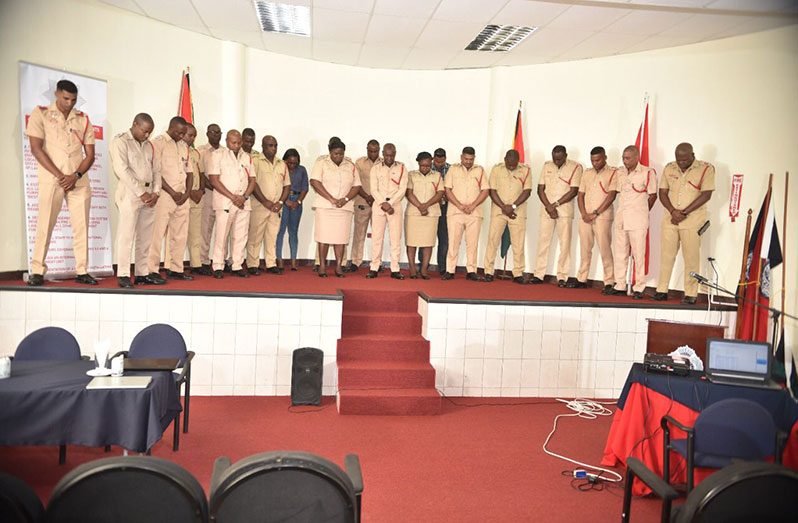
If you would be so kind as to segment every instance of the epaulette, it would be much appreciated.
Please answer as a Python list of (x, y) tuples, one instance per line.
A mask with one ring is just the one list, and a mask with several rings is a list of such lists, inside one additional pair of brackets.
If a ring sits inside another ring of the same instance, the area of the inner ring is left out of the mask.
[(47, 106), (43, 105), (39, 105), (38, 108), (42, 111), (44, 112), (48, 110), (50, 108)]
[(84, 114), (83, 112), (79, 110), (75, 110), (75, 114), (78, 116), (85, 116), (85, 112)]

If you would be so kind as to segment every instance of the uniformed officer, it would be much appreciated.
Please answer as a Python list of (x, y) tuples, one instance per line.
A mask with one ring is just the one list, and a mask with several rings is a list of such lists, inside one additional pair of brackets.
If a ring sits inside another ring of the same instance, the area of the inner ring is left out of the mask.
[[(417, 248), (421, 258), (420, 277), (425, 280), (430, 279), (428, 269), (433, 247), (435, 246), (441, 212), (439, 203), (443, 197), (444, 191), (443, 180), (440, 174), (431, 168), (433, 161), (432, 156), (429, 152), (423, 151), (417, 155), (418, 170), (409, 172), (406, 194), (408, 202), (406, 209), (405, 240), (407, 247), (407, 256), (409, 261), (415, 260)], [(410, 278), (415, 279), (419, 277), (415, 263), (409, 263)]]
[(32, 112), (27, 123), (26, 134), (29, 138), (31, 151), (38, 164), (38, 215), (36, 235), (28, 285), (42, 286), (47, 267), (45, 262), (53, 229), (66, 198), (73, 235), (73, 251), (77, 276), (75, 281), (83, 284), (96, 285), (97, 281), (88, 274), (88, 225), (91, 200), (91, 193), (88, 172), (95, 160), (95, 136), (88, 115), (74, 108), (77, 101), (78, 86), (68, 80), (61, 80), (56, 85), (55, 100), (50, 106), (38, 106)]
[(111, 142), (109, 150), (113, 170), (119, 181), (114, 198), (119, 211), (119, 218), (117, 226), (116, 251), (118, 285), (123, 288), (131, 288), (130, 272), (131, 248), (135, 249), (135, 282), (160, 285), (166, 282), (158, 273), (156, 268), (151, 269), (148, 264), (149, 250), (152, 239), (152, 230), (154, 222), (154, 208), (158, 199), (161, 186), (160, 179), (154, 176), (152, 171), (153, 155), (153, 146), (147, 139), (155, 126), (150, 115), (146, 113), (140, 113), (135, 116), (130, 130), (116, 136)]
[(451, 206), (447, 215), (449, 241), (446, 272), (442, 276), (443, 281), (453, 279), (462, 238), (465, 232), (467, 280), (480, 281), (476, 272), (479, 235), (481, 230), (483, 214), (482, 205), (489, 193), (489, 184), (483, 168), (474, 164), (475, 152), (473, 147), (467, 146), (462, 150), (461, 163), (452, 165), (449, 170), (444, 182), (446, 197)]
[(619, 202), (613, 228), (612, 252), (613, 251), (615, 285), (612, 295), (626, 295), (626, 275), (630, 251), (634, 262), (633, 277), (633, 297), (640, 300), (646, 283), (646, 272), (645, 261), (650, 210), (657, 199), (657, 178), (655, 170), (639, 163), (639, 150), (631, 145), (625, 148), (622, 155), (623, 166), (616, 171)]
[(519, 163), (519, 153), (512, 149), (506, 152), (503, 162), (495, 165), (490, 172), (490, 196), (492, 201), (488, 243), (484, 260), (485, 281), (490, 282), (494, 280), (495, 260), (505, 227), (509, 227), (511, 245), (513, 252), (513, 282), (521, 284), (525, 283), (523, 276), (525, 265), (526, 216), (527, 199), (531, 196), (532, 182), (529, 166)]
[(241, 132), (242, 143), (241, 141), (241, 149), (245, 152), (250, 155), (250, 158), (254, 160), (255, 156), (259, 155), (261, 153), (253, 149), (256, 139), (256, 133), (252, 128), (246, 127)]
[(355, 164), (359, 172), (361, 187), (354, 200), (354, 228), (350, 248), (349, 263), (344, 267), (344, 272), (356, 272), (363, 260), (364, 246), (369, 224), (372, 218), (372, 207), (375, 201), (371, 193), (370, 178), (371, 168), (379, 161), (380, 145), (376, 139), (371, 139), (367, 144), (367, 155), (356, 160)]
[(213, 209), (213, 188), (207, 177), (207, 169), (210, 164), (211, 153), (219, 148), (222, 134), (220, 127), (213, 122), (206, 128), (206, 136), (209, 141), (196, 149), (200, 154), (200, 167), (203, 186), (205, 190), (202, 199), (201, 241), (200, 254), (201, 268), (195, 272), (202, 275), (212, 276), (210, 255), (213, 241), (213, 233), (215, 221), (215, 213)]
[(201, 256), (202, 238), (201, 231), (203, 211), (203, 198), (205, 191), (205, 178), (201, 164), (199, 151), (193, 146), (197, 135), (197, 128), (192, 124), (187, 122), (187, 129), (184, 140), (188, 148), (188, 159), (189, 169), (192, 173), (192, 185), (189, 191), (189, 220), (187, 245), (189, 252), (190, 266), (193, 273), (201, 274)]
[(593, 148), (590, 156), (592, 167), (583, 173), (578, 193), (577, 202), (581, 217), (578, 228), (580, 245), (580, 264), (576, 282), (567, 286), (571, 288), (585, 288), (590, 269), (594, 243), (598, 245), (603, 268), (604, 293), (610, 293), (614, 282), (613, 263), (611, 239), (612, 235), (613, 203), (617, 194), (617, 169), (607, 165), (605, 148), (599, 146)]
[(262, 150), (252, 162), (256, 177), (256, 184), (254, 190), (254, 200), (251, 204), (251, 211), (247, 244), (247, 265), (249, 274), (256, 275), (260, 273), (259, 267), (261, 244), (265, 242), (264, 253), (266, 272), (277, 274), (282, 272), (276, 265), (276, 238), (280, 227), (283, 204), (287, 200), (290, 187), (290, 180), (285, 162), (276, 156), (278, 143), (273, 136), (267, 135), (262, 138)]
[(543, 205), (540, 215), (540, 224), (538, 240), (536, 265), (530, 283), (539, 284), (543, 282), (548, 262), (549, 251), (555, 228), (557, 229), (560, 253), (557, 265), (557, 279), (559, 287), (566, 287), (569, 272), (573, 217), (574, 213), (572, 200), (576, 197), (581, 180), (583, 168), (579, 163), (567, 159), (567, 152), (565, 146), (557, 145), (552, 149), (552, 161), (545, 162), (538, 185), (537, 194)]
[(684, 294), (683, 303), (695, 304), (698, 290), (698, 282), (690, 276), (690, 272), (700, 272), (700, 237), (698, 231), (707, 220), (707, 204), (715, 187), (715, 168), (711, 164), (695, 159), (692, 144), (682, 143), (676, 147), (675, 154), (676, 161), (667, 164), (660, 181), (659, 194), (662, 203), (669, 214), (663, 216), (661, 244), (661, 263), (657, 289), (653, 299), (660, 301), (666, 300), (669, 283), (676, 255), (681, 244), (684, 266)]
[(213, 262), (214, 278), (222, 279), (225, 262), (224, 253), (228, 236), (232, 238), (230, 253), (232, 260), (232, 272), (240, 277), (248, 277), (248, 273), (243, 268), (251, 207), (250, 196), (255, 189), (256, 183), (255, 174), (250, 156), (241, 147), (242, 136), (235, 128), (227, 132), (226, 147), (221, 147), (212, 153), (207, 171), (210, 181), (214, 187), (213, 205), (216, 216), (216, 230), (214, 236)]
[[(448, 203), (445, 193), (440, 202), (441, 215), (438, 221), (436, 259), (438, 272), (441, 274), (445, 273), (449, 240), (448, 239), (448, 230), (447, 215)], [(437, 148), (433, 153), (432, 170), (440, 174), (442, 180), (445, 180), (448, 171), (451, 166), (447, 161), (447, 155), (445, 149), (441, 148)]]
[[(320, 244), (317, 242), (313, 271), (318, 273), (320, 266)], [(311, 170), (311, 173), (317, 169), (317, 166), (320, 166), (323, 161), (329, 158), (330, 154), (322, 154), (317, 157)], [(342, 143), (341, 139), (336, 136), (331, 136), (328, 141), (328, 149), (331, 144), (336, 143)], [(344, 159), (351, 161), (348, 157), (344, 156)], [(346, 257), (345, 251), (343, 255), (345, 259)]]
[(395, 161), (396, 151), (395, 145), (387, 142), (382, 149), (383, 158), (372, 166), (370, 173), (370, 187), (373, 198), (372, 211), (372, 247), (370, 269), (366, 278), (375, 278), (382, 261), (382, 256), (385, 228), (389, 228), (391, 254), (390, 259), (391, 278), (400, 280), (404, 279), (399, 267), (402, 243), (402, 226), (403, 222), (402, 203), (406, 192), (408, 181), (407, 171), (403, 163)]
[(167, 194), (156, 202), (154, 223), (148, 263), (151, 272), (157, 272), (161, 257), (163, 240), (169, 228), (169, 251), (164, 263), (168, 278), (182, 280), (193, 280), (192, 276), (184, 273), (184, 256), (188, 233), (189, 207), (188, 203), (189, 193), (188, 189), (192, 186), (193, 175), (188, 170), (188, 147), (183, 140), (188, 123), (180, 116), (175, 116), (170, 121), (167, 131), (152, 141), (154, 152), (153, 170), (155, 175), (160, 177), (162, 188)]

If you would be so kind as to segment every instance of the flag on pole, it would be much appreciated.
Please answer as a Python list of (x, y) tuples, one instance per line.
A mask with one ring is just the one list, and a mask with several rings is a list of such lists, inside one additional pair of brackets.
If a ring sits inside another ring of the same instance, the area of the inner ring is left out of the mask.
[[(523, 163), (525, 159), (524, 140), (523, 136), (522, 113), (521, 104), (519, 104), (515, 126), (513, 144), (513, 148), (519, 155), (519, 163)], [(500, 254), (502, 258), (506, 258), (508, 252), (511, 244), (510, 233), (507, 225), (502, 233)]]
[[(645, 100), (644, 116), (639, 128), (635, 142), (635, 145), (639, 151), (639, 163), (650, 168), (649, 145), (649, 99), (646, 93)], [(646, 275), (649, 271), (650, 259), (650, 242), (649, 231), (647, 230), (646, 238), (645, 259), (644, 265)], [(635, 273), (635, 264), (632, 262), (632, 285), (635, 285), (637, 276)], [(640, 276), (645, 278), (645, 275)]]
[(180, 95), (177, 115), (182, 117), (189, 123), (193, 123), (194, 117), (193, 110), (193, 106), (190, 88), (189, 68), (182, 73), (182, 77)]
[(798, 398), (798, 369), (796, 369), (796, 362), (794, 356), (791, 356), (791, 370), (789, 383), (789, 387), (794, 398)]
[[(772, 200), (772, 190), (769, 186), (749, 240), (745, 282), (743, 293), (744, 301), (739, 319), (741, 326), (739, 333), (739, 338), (745, 340), (766, 341), (768, 336), (769, 313), (768, 309), (771, 293), (771, 270), (779, 266), (783, 259), (775, 218), (775, 213)], [(759, 303), (763, 307), (755, 307), (754, 302)]]
[[(775, 350), (771, 375), (773, 380), (785, 386), (787, 381), (786, 370), (785, 347), (785, 330), (783, 324), (782, 325), (779, 340), (777, 347)], [(795, 369), (793, 367), (793, 374), (795, 373)]]

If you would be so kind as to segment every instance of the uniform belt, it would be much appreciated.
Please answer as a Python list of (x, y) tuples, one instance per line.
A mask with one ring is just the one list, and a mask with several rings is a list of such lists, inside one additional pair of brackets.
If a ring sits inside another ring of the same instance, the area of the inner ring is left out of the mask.
[(144, 185), (144, 187), (150, 187), (151, 184), (149, 182), (145, 182)]
[(292, 191), (294, 190), (290, 191), (290, 195), (297, 195), (301, 194), (301, 191)]

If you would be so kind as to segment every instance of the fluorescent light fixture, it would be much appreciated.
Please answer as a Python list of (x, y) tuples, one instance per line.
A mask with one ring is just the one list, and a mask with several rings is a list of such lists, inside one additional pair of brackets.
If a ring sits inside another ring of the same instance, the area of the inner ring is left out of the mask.
[(539, 28), (535, 27), (500, 25), (487, 25), (465, 48), (465, 50), (474, 51), (503, 52), (509, 51)]
[(261, 0), (253, 0), (257, 18), (263, 32), (272, 32), (305, 36), (310, 36), (310, 10), (308, 6), (278, 3)]

